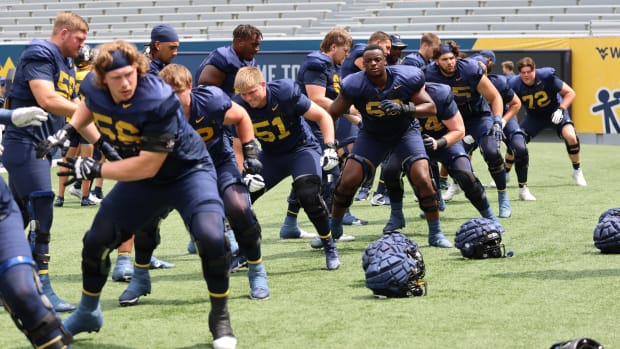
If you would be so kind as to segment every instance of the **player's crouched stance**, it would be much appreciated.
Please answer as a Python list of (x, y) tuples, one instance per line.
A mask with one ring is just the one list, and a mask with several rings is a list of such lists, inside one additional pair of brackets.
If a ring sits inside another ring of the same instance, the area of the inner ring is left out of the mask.
[[(34, 348), (43, 348), (56, 349), (69, 348), (72, 336), (65, 330), (47, 298), (42, 291), (36, 267), (30, 247), (24, 236), (22, 216), (18, 207), (12, 196), (11, 192), (4, 180), (0, 179), (0, 296), (2, 303), (20, 331), (24, 333)], [(11, 110), (0, 109), (0, 124), (11, 124), (18, 127), (39, 126), (47, 119), (47, 112), (37, 107), (30, 107)]]
[[(223, 205), (218, 193), (214, 166), (202, 140), (186, 121), (178, 100), (172, 88), (156, 76), (149, 74), (146, 58), (132, 44), (119, 40), (101, 46), (91, 74), (82, 82), (81, 91), (85, 97), (67, 126), (38, 147), (39, 152), (61, 144), (68, 135), (78, 130), (83, 137), (93, 144), (107, 144), (108, 152), (117, 151), (119, 160), (102, 164), (91, 158), (76, 158), (60, 164), (67, 169), (58, 175), (68, 175), (71, 181), (101, 177), (118, 181), (105, 198), (83, 240), (82, 261), (83, 287), (81, 300), (76, 310), (63, 323), (67, 330), (74, 335), (83, 332), (99, 331), (103, 323), (99, 300), (110, 270), (110, 252), (137, 232), (159, 220), (161, 216), (174, 209), (179, 212), (197, 245), (211, 302), (209, 317), (209, 327), (214, 339), (213, 348), (236, 348), (236, 341), (231, 328), (227, 304), (229, 285), (230, 250), (225, 238)], [(136, 269), (133, 279), (141, 279), (139, 294), (150, 293), (151, 285), (147, 267)], [(160, 237), (136, 233), (135, 247), (155, 249)]]
[[(248, 185), (253, 202), (263, 194), (291, 174), (293, 178), (293, 191), (319, 234), (325, 252), (327, 270), (339, 269), (340, 261), (329, 224), (329, 215), (325, 204), (321, 196), (321, 179), (322, 169), (329, 170), (338, 165), (338, 158), (335, 148), (333, 123), (328, 113), (302, 93), (300, 87), (294, 81), (287, 79), (276, 80), (266, 83), (261, 71), (255, 67), (243, 67), (237, 73), (234, 86), (239, 93), (232, 99), (247, 110), (253, 124), (256, 136), (262, 147), (259, 159), (263, 166), (260, 174), (264, 179), (264, 189), (254, 188), (251, 179)], [(303, 117), (318, 123), (325, 142), (325, 149), (321, 157), (321, 148), (307, 124), (302, 121)]]

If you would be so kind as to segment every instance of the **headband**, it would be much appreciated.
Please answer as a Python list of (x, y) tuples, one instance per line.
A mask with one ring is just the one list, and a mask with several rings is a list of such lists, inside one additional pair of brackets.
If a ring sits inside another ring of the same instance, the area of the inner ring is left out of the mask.
[(131, 63), (129, 59), (121, 50), (117, 49), (117, 50), (110, 52), (109, 52), (112, 58), (112, 63), (105, 69), (103, 69), (107, 72), (131, 65)]
[(450, 45), (446, 44), (441, 44), (439, 47), (440, 52), (442, 55), (448, 53), (452, 53), (452, 47)]

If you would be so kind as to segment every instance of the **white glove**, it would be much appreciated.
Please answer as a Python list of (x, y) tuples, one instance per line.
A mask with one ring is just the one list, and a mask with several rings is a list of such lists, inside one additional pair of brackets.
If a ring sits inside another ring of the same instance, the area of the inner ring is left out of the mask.
[(48, 117), (47, 112), (42, 109), (38, 107), (25, 107), (13, 110), (11, 117), (11, 120), (14, 125), (18, 127), (35, 126), (41, 126), (43, 122), (47, 121)]
[(324, 150), (320, 160), (322, 169), (326, 171), (328, 171), (332, 169), (338, 165), (339, 164), (339, 160), (338, 155), (336, 150), (332, 148), (326, 148)]
[(465, 137), (464, 135), (463, 141), (464, 143), (470, 145), (468, 144), (473, 144), (475, 141), (475, 139), (470, 135), (466, 135)]
[(556, 125), (558, 124), (562, 121), (564, 116), (564, 112), (562, 109), (558, 108), (552, 115), (551, 122)]
[(259, 174), (245, 174), (244, 178), (243, 179), (248, 189), (251, 193), (256, 192), (261, 190), (265, 187), (265, 183), (263, 177)]

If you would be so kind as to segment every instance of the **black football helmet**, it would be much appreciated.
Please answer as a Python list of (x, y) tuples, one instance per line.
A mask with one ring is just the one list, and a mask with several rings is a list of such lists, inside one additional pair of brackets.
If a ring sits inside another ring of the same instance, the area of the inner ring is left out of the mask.
[(455, 240), (455, 246), (460, 250), (463, 257), (474, 259), (499, 258), (505, 256), (505, 246), (501, 243), (502, 239), (503, 228), (490, 219), (484, 218), (475, 218), (466, 222), (457, 230)]
[(549, 349), (605, 349), (602, 345), (595, 340), (588, 338), (579, 338), (570, 341), (562, 342), (558, 342), (552, 345)]

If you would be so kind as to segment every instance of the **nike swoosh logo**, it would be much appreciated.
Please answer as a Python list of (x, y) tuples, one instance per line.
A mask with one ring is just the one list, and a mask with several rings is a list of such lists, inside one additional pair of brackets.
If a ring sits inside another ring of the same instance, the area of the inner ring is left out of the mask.
[(395, 85), (393, 88), (393, 90), (395, 90), (399, 89), (402, 85)]
[(205, 118), (205, 116), (203, 116), (200, 118), (195, 120), (195, 123), (198, 124), (202, 122)]
[(279, 104), (276, 104), (275, 106), (271, 108), (273, 112), (274, 111), (279, 107)]
[(455, 78), (455, 81), (459, 81), (462, 80), (462, 77), (459, 77)]
[(127, 109), (128, 108), (133, 104), (131, 103), (126, 103), (128, 104), (123, 103), (122, 106), (123, 109)]

